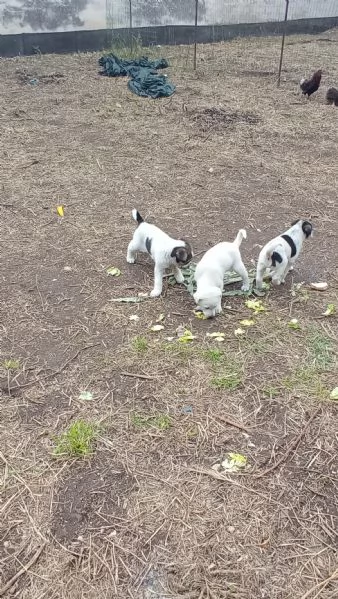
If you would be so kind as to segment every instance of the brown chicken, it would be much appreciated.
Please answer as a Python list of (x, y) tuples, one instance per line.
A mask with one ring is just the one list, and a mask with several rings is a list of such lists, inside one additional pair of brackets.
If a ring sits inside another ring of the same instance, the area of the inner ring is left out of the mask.
[(302, 91), (303, 95), (307, 95), (309, 97), (308, 98), (314, 93), (317, 91), (320, 85), (322, 74), (322, 70), (320, 69), (315, 72), (311, 78), (312, 79), (304, 80), (306, 79), (301, 79), (300, 83), (300, 87)]
[(333, 88), (329, 88), (326, 95), (326, 100), (327, 104), (338, 106), (338, 91), (337, 89), (332, 87)]

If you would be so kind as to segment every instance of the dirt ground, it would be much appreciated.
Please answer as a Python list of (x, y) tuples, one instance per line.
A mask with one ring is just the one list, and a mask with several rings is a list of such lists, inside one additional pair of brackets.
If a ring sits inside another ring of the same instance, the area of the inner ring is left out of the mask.
[[(337, 316), (322, 316), (329, 303), (338, 307), (337, 245), (338, 109), (325, 105), (326, 88), (338, 84), (337, 31), (319, 36), (287, 39), (281, 88), (275, 88), (280, 40), (271, 38), (239, 40), (198, 49), (199, 63), (197, 74), (191, 68), (192, 48), (158, 48), (172, 63), (167, 75), (178, 87), (171, 99), (146, 100), (129, 93), (126, 80), (99, 77), (96, 54), (19, 58), (0, 61), (1, 272), (0, 521), (0, 596), (24, 599), (167, 599), (332, 599), (338, 596), (337, 545), (337, 404), (329, 395), (338, 384), (336, 366)], [(312, 219), (315, 229), (285, 287), (270, 290), (261, 301), (267, 310), (254, 317), (255, 325), (246, 327), (239, 322), (253, 317), (242, 297), (228, 298), (222, 315), (215, 320), (199, 321), (193, 314), (193, 300), (182, 286), (167, 287), (162, 298), (131, 304), (110, 301), (151, 291), (153, 266), (144, 254), (133, 267), (125, 262), (126, 249), (134, 229), (130, 211), (134, 207), (172, 234), (189, 238), (197, 255), (219, 240), (232, 240), (241, 226), (247, 228), (248, 236), (241, 249), (248, 268), (256, 261), (260, 246), (299, 217)], [(80, 420), (95, 426), (94, 446), (84, 458), (54, 455), (60, 435)], [(309, 102), (299, 95), (298, 80), (320, 66), (324, 71), (321, 89)], [(236, 474), (214, 468), (230, 451), (246, 457), (246, 467)], [(196, 338), (187, 344), (179, 343), (175, 329), (184, 325)], [(311, 291), (310, 282), (328, 281), (327, 292)], [(107, 267), (120, 268), (120, 277), (107, 276)], [(223, 344), (206, 334), (214, 332), (224, 333)], [(159, 318), (164, 328), (156, 333), (150, 330)], [(57, 215), (56, 206), (64, 205), (64, 218)], [(287, 325), (295, 317), (299, 329)]]

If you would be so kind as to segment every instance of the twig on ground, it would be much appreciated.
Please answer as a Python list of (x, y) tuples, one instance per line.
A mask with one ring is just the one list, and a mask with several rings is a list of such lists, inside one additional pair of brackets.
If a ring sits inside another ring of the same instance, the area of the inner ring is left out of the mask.
[(31, 386), (36, 384), (40, 382), (54, 377), (61, 373), (69, 364), (77, 358), (80, 353), (86, 350), (96, 346), (100, 345), (100, 343), (96, 343), (94, 344), (86, 345), (81, 348), (70, 358), (57, 370), (47, 375), (40, 377), (29, 382), (21, 385), (20, 384), (10, 388), (9, 391), (13, 391)]
[(249, 429), (243, 425), (227, 417), (223, 417), (220, 415), (218, 415), (217, 418), (227, 424), (234, 427), (244, 431), (249, 432), (250, 429)]
[(0, 597), (4, 596), (4, 595), (14, 584), (20, 577), (24, 574), (36, 563), (40, 556), (43, 550), (47, 543), (43, 543), (38, 549), (33, 556), (29, 562), (18, 571), (0, 590)]
[(154, 380), (155, 377), (138, 373), (132, 373), (124, 371), (123, 371), (119, 373), (121, 374), (119, 375), (123, 376), (137, 378), (149, 380)]
[(316, 599), (328, 584), (333, 580), (337, 579), (338, 577), (338, 567), (330, 576), (323, 581), (319, 583), (318, 583), (306, 592), (300, 599), (307, 599), (312, 593), (318, 589), (320, 589), (318, 593), (312, 598)]
[(211, 469), (193, 468), (189, 468), (189, 471), (209, 476), (217, 480), (224, 482), (230, 483), (238, 487), (247, 491), (251, 494), (251, 493), (263, 498), (267, 501), (275, 504), (280, 505), (280, 503), (274, 499), (265, 495), (254, 489), (241, 484), (237, 480), (229, 478), (225, 476), (221, 473), (215, 471)]
[(264, 471), (256, 475), (255, 478), (258, 479), (270, 473), (279, 467), (283, 463), (284, 463), (292, 451), (294, 451), (297, 447), (302, 438), (308, 429), (311, 423), (321, 410), (321, 404), (313, 413), (308, 421), (294, 441), (290, 444), (288, 448), (281, 458), (272, 466)]

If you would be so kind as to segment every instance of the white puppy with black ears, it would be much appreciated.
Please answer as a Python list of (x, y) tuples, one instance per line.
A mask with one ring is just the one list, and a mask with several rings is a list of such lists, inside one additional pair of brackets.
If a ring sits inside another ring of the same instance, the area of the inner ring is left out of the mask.
[(266, 270), (269, 269), (269, 276), (271, 276), (273, 284), (278, 285), (285, 282), (285, 278), (290, 269), (291, 271), (294, 263), (298, 257), (303, 245), (303, 241), (312, 235), (313, 231), (313, 226), (309, 221), (300, 219), (293, 222), (290, 228), (281, 235), (277, 236), (265, 245), (260, 252), (257, 265), (256, 280), (256, 287), (260, 290), (263, 286), (263, 280)]
[(222, 312), (221, 302), (224, 283), (224, 276), (226, 272), (233, 270), (241, 276), (243, 281), (242, 290), (249, 291), (250, 285), (247, 271), (243, 263), (239, 249), (243, 239), (246, 239), (247, 235), (245, 229), (240, 229), (234, 242), (222, 242), (214, 246), (207, 251), (197, 265), (194, 276), (197, 286), (196, 292), (194, 294), (194, 299), (198, 307), (208, 319)]
[(184, 278), (179, 267), (188, 264), (192, 258), (192, 249), (188, 242), (182, 239), (178, 240), (172, 238), (156, 226), (145, 221), (136, 209), (133, 209), (132, 214), (133, 218), (138, 224), (131, 241), (128, 246), (127, 255), (127, 263), (135, 263), (135, 252), (146, 252), (151, 256), (155, 263), (154, 270), (154, 287), (150, 294), (151, 297), (157, 297), (161, 295), (163, 286), (163, 276), (167, 268), (171, 268), (177, 283), (184, 283)]

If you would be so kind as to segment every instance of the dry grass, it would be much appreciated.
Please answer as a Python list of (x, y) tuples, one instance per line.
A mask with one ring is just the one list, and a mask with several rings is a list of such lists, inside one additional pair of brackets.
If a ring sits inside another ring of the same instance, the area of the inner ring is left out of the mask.
[[(275, 87), (279, 40), (270, 38), (235, 41), (199, 49), (200, 67), (195, 75), (191, 70), (192, 48), (159, 48), (171, 61), (170, 77), (177, 85), (177, 92), (170, 100), (148, 101), (129, 94), (125, 81), (97, 77), (97, 55), (48, 56), (3, 60), (0, 65), (3, 90), (0, 106), (0, 124), (4, 150), (0, 157), (2, 191), (1, 272), (1, 413), (0, 596), (36, 599), (124, 598), (179, 599), (332, 599), (337, 596), (337, 406), (327, 398), (336, 385), (337, 319), (322, 317), (327, 303), (337, 303), (336, 247), (337, 110), (324, 104), (325, 88), (338, 83), (336, 43), (308, 38), (288, 39), (281, 89)], [(197, 254), (221, 239), (233, 238), (239, 227), (246, 226), (249, 236), (242, 253), (247, 264), (258, 255), (258, 246), (299, 215), (312, 218), (316, 229), (287, 285), (263, 298), (267, 309), (240, 338), (234, 334), (242, 319), (252, 317), (242, 298), (231, 298), (230, 305), (215, 322), (195, 320), (192, 300), (183, 289), (169, 287), (162, 299), (134, 304), (110, 303), (112, 297), (131, 296), (151, 289), (151, 266), (144, 256), (136, 267), (125, 264), (125, 252), (133, 227), (129, 211), (135, 205), (167, 229), (188, 236)], [(79, 422), (95, 423), (96, 442), (82, 459), (54, 455), (55, 441)], [(309, 103), (297, 96), (297, 80), (321, 65), (326, 70), (322, 88)], [(229, 451), (245, 454), (249, 465), (241, 475), (220, 474), (211, 467)], [(175, 332), (181, 324), (192, 330), (196, 338), (191, 344), (179, 344)], [(322, 294), (308, 290), (309, 281), (328, 280), (329, 290)], [(150, 329), (162, 312), (165, 330), (154, 334)], [(216, 330), (226, 333), (221, 345), (205, 334)], [(106, 276), (108, 266), (120, 267), (120, 278)], [(291, 317), (299, 319), (299, 331), (287, 327)], [(56, 216), (57, 204), (65, 205), (65, 219)], [(39, 79), (39, 85), (26, 84), (28, 74)], [(336, 40), (336, 31), (321, 36)]]

